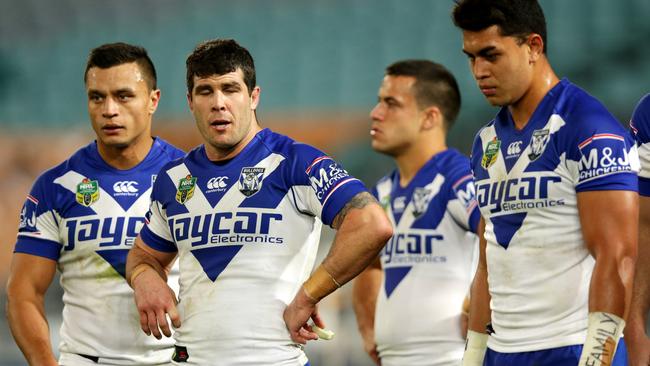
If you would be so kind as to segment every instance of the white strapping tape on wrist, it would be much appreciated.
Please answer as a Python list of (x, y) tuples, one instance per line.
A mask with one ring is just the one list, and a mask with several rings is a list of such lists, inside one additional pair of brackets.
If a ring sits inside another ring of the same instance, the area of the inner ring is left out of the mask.
[(578, 366), (608, 366), (612, 363), (616, 350), (618, 342), (623, 332), (625, 325), (625, 321), (621, 318), (613, 314), (604, 312), (590, 312), (588, 316), (588, 324), (587, 335)]
[(462, 366), (482, 366), (485, 354), (487, 348), (488, 334), (476, 332), (468, 329), (467, 339), (462, 361)]

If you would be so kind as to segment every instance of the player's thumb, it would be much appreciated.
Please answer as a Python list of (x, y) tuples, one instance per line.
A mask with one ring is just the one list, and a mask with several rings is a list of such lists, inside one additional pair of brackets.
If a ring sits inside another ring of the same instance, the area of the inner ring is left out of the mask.
[(314, 324), (320, 328), (324, 329), (326, 328), (325, 324), (320, 315), (317, 309), (312, 313), (311, 318), (313, 320)]

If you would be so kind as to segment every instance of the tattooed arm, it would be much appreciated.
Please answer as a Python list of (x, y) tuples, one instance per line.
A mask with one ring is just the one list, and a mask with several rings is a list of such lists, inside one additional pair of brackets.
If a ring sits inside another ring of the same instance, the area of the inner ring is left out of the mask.
[(392, 226), (384, 211), (374, 197), (367, 192), (362, 192), (353, 197), (336, 216), (332, 225), (337, 231), (329, 253), (321, 265), (341, 285), (347, 282), (356, 276), (372, 262), (386, 242), (392, 235)]
[(383, 210), (374, 198), (367, 192), (362, 192), (353, 197), (336, 216), (332, 226), (338, 230), (330, 251), (322, 263), (305, 283), (292, 302), (285, 311), (284, 318), (292, 338), (295, 342), (304, 344), (308, 340), (317, 339), (317, 336), (306, 323), (311, 317), (321, 329), (324, 325), (317, 312), (316, 305), (320, 300), (356, 276), (374, 260), (381, 249), (392, 235), (392, 227)]

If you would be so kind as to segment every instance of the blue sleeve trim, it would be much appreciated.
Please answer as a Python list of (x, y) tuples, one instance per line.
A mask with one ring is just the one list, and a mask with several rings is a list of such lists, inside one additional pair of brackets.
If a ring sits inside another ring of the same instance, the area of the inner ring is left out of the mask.
[(326, 204), (323, 208), (321, 218), (324, 223), (330, 226), (336, 216), (340, 211), (353, 197), (362, 192), (367, 191), (365, 186), (360, 180), (355, 179), (352, 181), (348, 182), (337, 189), (336, 194), (329, 198)]
[(639, 180), (636, 174), (631, 172), (624, 173), (620, 173), (611, 175), (583, 183), (576, 186), (576, 192), (591, 191), (614, 190), (625, 190), (638, 192), (639, 188)]
[(15, 246), (14, 253), (20, 253), (29, 254), (58, 261), (61, 252), (62, 246), (60, 243), (49, 240), (23, 236), (19, 236)]
[(650, 196), (650, 179), (648, 178), (640, 177), (638, 178), (639, 190), (639, 194), (643, 196)]
[(149, 228), (145, 225), (140, 232), (140, 236), (144, 243), (150, 247), (161, 252), (172, 253), (179, 251), (174, 243), (166, 240), (153, 233)]

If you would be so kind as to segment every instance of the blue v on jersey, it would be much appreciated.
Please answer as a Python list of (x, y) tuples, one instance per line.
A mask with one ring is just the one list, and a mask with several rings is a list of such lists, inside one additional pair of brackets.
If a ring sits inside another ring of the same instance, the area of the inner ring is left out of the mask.
[(301, 348), (292, 342), (282, 316), (284, 311), (312, 270), (317, 250), (322, 223), (329, 224), (351, 198), (366, 189), (360, 181), (352, 177), (330, 157), (311, 147), (265, 129), (259, 132), (237, 156), (227, 162), (212, 162), (207, 158), (204, 146), (198, 147), (181, 160), (165, 166), (154, 186), (149, 221), (141, 233), (142, 240), (154, 249), (166, 252), (178, 252), (180, 265), (180, 291), (178, 307), (182, 324), (175, 332), (176, 344), (186, 348), (187, 361), (179, 364), (204, 365), (285, 365), (302, 366), (308, 362)]
[(636, 141), (641, 167), (639, 174), (639, 194), (643, 196), (650, 196), (650, 94), (646, 94), (638, 103), (633, 113), (630, 123), (630, 127)]
[(411, 182), (405, 187), (400, 186), (399, 171), (395, 171), (378, 182), (373, 192), (386, 211), (394, 227), (394, 234), (381, 253), (381, 262), (384, 275), (381, 289), (377, 301), (375, 316), (375, 331), (377, 347), (383, 366), (405, 365), (450, 366), (459, 364), (463, 354), (464, 340), (461, 334), (461, 311), (464, 298), (468, 293), (477, 261), (478, 249), (478, 240), (475, 234), (480, 215), (474, 198), (475, 192), (468, 158), (452, 148), (434, 155), (417, 173)]
[(637, 190), (638, 157), (635, 145), (630, 136), (602, 104), (564, 78), (548, 92), (522, 130), (516, 130), (507, 108), (502, 108), (494, 120), (479, 132), (474, 143), (471, 162), (476, 185), (477, 200), (486, 225), (488, 280), (491, 297), (492, 321), (495, 332), (489, 339), (488, 347), (498, 352), (525, 352), (583, 344), (586, 337), (589, 288), (594, 261), (583, 241), (576, 198), (579, 192), (609, 190)]
[(36, 181), (22, 209), (18, 237), (14, 252), (39, 256), (57, 261), (64, 302), (60, 349), (62, 365), (75, 365), (75, 358), (70, 354), (82, 354), (99, 357), (101, 363), (151, 365), (169, 361), (173, 343), (168, 339), (161, 341), (146, 336), (140, 328), (138, 312), (133, 300), (133, 292), (124, 279), (126, 256), (145, 220), (145, 216), (150, 204), (151, 187), (160, 169), (170, 161), (181, 157), (185, 154), (161, 139), (156, 138), (147, 156), (140, 164), (129, 170), (118, 170), (108, 165), (101, 157), (94, 142), (74, 153), (67, 161), (43, 173)]

